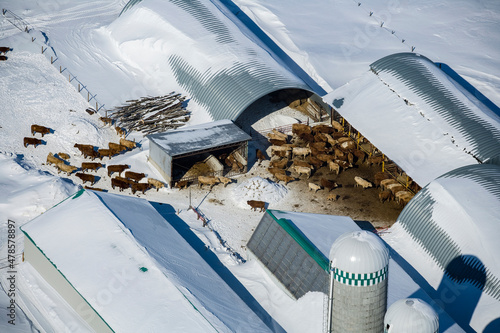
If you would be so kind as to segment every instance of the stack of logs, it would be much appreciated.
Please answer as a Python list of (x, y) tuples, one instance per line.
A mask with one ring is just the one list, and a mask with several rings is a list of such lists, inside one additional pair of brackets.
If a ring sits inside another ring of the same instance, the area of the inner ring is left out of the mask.
[(111, 118), (116, 121), (116, 125), (126, 129), (128, 133), (132, 130), (139, 131), (146, 135), (165, 131), (169, 129), (174, 129), (179, 127), (189, 120), (190, 116), (184, 105), (186, 97), (171, 92), (170, 94), (162, 96), (150, 97), (145, 97), (135, 100), (127, 100), (128, 105), (119, 106), (112, 110)]

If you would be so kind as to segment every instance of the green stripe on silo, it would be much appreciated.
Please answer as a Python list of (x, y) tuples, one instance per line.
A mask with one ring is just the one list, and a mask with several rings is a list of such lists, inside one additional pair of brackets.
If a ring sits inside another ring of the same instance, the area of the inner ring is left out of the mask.
[(346, 272), (337, 268), (334, 268), (334, 279), (338, 282), (349, 285), (356, 286), (371, 286), (379, 283), (383, 281), (387, 278), (388, 267), (387, 266), (377, 272), (361, 274), (353, 273)]

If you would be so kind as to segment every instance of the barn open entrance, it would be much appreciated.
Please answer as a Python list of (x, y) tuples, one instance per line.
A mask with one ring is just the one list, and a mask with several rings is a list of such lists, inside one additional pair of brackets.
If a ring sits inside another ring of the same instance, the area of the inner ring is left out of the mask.
[(330, 117), (330, 107), (317, 95), (309, 91), (301, 89), (290, 88), (274, 91), (260, 98), (247, 107), (243, 113), (234, 122), (246, 132), (253, 136), (256, 131), (264, 130), (286, 124), (290, 124), (298, 122), (310, 123), (321, 121), (327, 121)]

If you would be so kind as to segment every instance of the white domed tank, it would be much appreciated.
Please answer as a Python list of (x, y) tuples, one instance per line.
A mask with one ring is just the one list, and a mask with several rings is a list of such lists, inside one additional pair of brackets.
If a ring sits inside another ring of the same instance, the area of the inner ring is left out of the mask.
[(341, 235), (334, 243), (331, 248), (330, 253), (332, 284), (330, 293), (331, 297), (331, 317), (330, 332), (365, 332), (383, 332), (384, 326), (384, 317), (387, 307), (387, 288), (389, 256), (389, 252), (382, 240), (376, 235), (367, 231), (356, 231)]
[(397, 301), (389, 307), (384, 319), (384, 333), (438, 333), (439, 329), (439, 319), (437, 314), (431, 306), (419, 299), (411, 298)]

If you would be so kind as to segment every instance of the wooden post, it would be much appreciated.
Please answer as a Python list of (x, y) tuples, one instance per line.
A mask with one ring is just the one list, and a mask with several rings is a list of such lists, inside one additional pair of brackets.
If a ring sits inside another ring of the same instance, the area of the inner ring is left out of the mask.
[(53, 56), (51, 56), (51, 64), (53, 64)]
[[(98, 104), (96, 100), (96, 109), (95, 107), (97, 113), (98, 110)], [(106, 115), (106, 117), (107, 117), (107, 116)]]
[(78, 83), (78, 92), (82, 91), (81, 90), (80, 87), (80, 83)]
[[(88, 91), (88, 97), (87, 98), (89, 103), (90, 99), (90, 95)], [(96, 111), (97, 111), (97, 110), (96, 109)]]
[(34, 42), (35, 38), (33, 36), (32, 38), (32, 42)]

